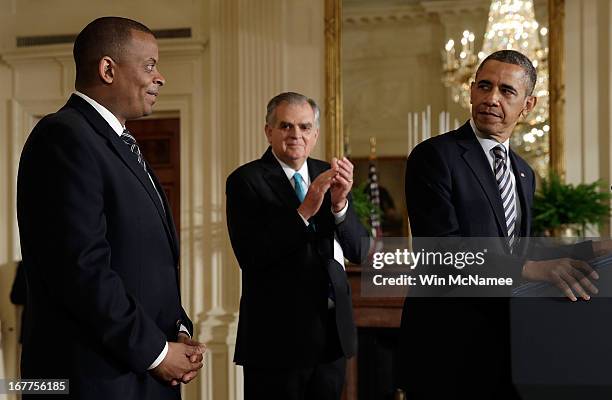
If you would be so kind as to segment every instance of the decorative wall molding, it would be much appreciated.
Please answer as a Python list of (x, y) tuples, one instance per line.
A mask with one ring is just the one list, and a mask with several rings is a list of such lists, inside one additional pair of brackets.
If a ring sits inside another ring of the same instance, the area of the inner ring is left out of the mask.
[(254, 2), (250, 0), (239, 0), (239, 15), (240, 33), (238, 37), (238, 51), (239, 55), (238, 74), (240, 108), (239, 129), (240, 135), (239, 139), (240, 147), (239, 164), (243, 164), (261, 156), (268, 146), (264, 133), (264, 119), (267, 101), (272, 97), (283, 90), (285, 75), (284, 63), (285, 59), (283, 35), (284, 22), (283, 13), (285, 4), (283, 0), (276, 0), (264, 2)]
[(549, 18), (548, 22), (549, 30), (549, 88), (550, 98), (549, 102), (550, 106), (549, 117), (551, 130), (549, 134), (550, 142), (549, 146), (550, 150), (550, 162), (551, 170), (563, 176), (565, 175), (565, 159), (564, 155), (565, 120), (565, 37), (563, 27), (565, 23), (565, 0), (548, 0), (549, 6)]
[(421, 5), (406, 5), (404, 6), (387, 7), (383, 6), (372, 6), (356, 8), (351, 8), (345, 6), (342, 18), (343, 23), (350, 25), (373, 24), (403, 23), (408, 21), (421, 20), (428, 20), (435, 15), (428, 13)]
[(210, 50), (206, 58), (207, 103), (205, 111), (209, 119), (206, 149), (210, 160), (205, 171), (204, 184), (208, 191), (205, 206), (209, 212), (205, 213), (203, 235), (204, 256), (207, 263), (204, 275), (205, 284), (203, 288), (205, 301), (202, 313), (198, 315), (199, 339), (207, 344), (207, 359), (199, 380), (199, 397), (203, 400), (229, 399), (229, 389), (233, 384), (229, 371), (232, 366), (229, 340), (229, 328), (235, 321), (238, 304), (240, 280), (238, 270), (229, 241), (225, 221), (225, 178), (240, 162), (241, 154), (240, 132), (241, 104), (239, 81), (240, 66), (239, 41), (240, 26), (239, 0), (211, 0), (209, 5), (210, 21)]
[(388, 5), (375, 2), (349, 2), (343, 6), (342, 19), (347, 25), (378, 24), (426, 22), (443, 17), (453, 16), (458, 17), (465, 15), (486, 13), (490, 5), (490, 0), (445, 0), (443, 1), (421, 1), (413, 4), (399, 5)]
[[(16, 39), (16, 43), (17, 47), (25, 47), (49, 45), (67, 43), (72, 44), (76, 38), (77, 34), (66, 34), (62, 35), (29, 36), (18, 36)], [(190, 28), (176, 28), (172, 29), (152, 30), (157, 39), (178, 38), (191, 38), (192, 33)]]
[[(73, 58), (72, 54), (73, 44), (58, 44), (39, 46), (35, 46), (20, 48), (5, 52), (0, 55), (3, 60), (10, 66), (14, 66), (22, 62), (30, 62), (31, 60), (52, 59), (56, 59), (60, 61), (68, 61), (73, 64)], [(207, 43), (190, 39), (158, 39), (159, 50), (162, 55), (175, 56), (179, 55), (188, 56), (192, 56), (201, 55)]]
[(342, 32), (342, 0), (325, 0), (325, 94), (326, 148), (326, 158), (331, 161), (332, 157), (340, 158), (344, 156), (344, 140), (342, 110), (343, 98), (341, 66), (342, 50), (341, 44)]
[(448, 15), (475, 14), (488, 13), (491, 4), (491, 0), (434, 0), (436, 1), (428, 0), (424, 0), (419, 3), (429, 13), (433, 13), (441, 15)]

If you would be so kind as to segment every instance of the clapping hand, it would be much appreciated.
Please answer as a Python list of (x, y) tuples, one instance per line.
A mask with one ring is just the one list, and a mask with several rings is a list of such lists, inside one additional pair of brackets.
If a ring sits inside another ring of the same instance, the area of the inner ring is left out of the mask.
[(353, 171), (354, 167), (352, 163), (345, 157), (339, 160), (335, 156), (332, 160), (332, 170), (336, 170), (338, 172), (332, 180), (331, 189), (332, 210), (337, 213), (345, 207), (347, 201), (347, 197), (352, 187), (353, 181)]

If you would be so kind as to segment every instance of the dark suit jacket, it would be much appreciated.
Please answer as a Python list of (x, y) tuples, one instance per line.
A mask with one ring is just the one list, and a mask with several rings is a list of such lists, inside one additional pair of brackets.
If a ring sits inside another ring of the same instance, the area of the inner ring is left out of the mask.
[[(457, 130), (430, 139), (420, 144), (412, 151), (408, 160), (406, 174), (406, 199), (413, 236), (429, 237), (440, 236), (507, 237), (507, 231), (504, 213), (498, 187), (492, 169), (482, 148), (468, 122)], [(511, 149), (509, 154), (520, 200), (522, 213), (520, 236), (524, 237), (529, 234), (531, 227), (531, 209), (535, 187), (535, 176), (529, 165)], [(426, 213), (418, 212), (426, 208)]]
[[(231, 242), (242, 272), (242, 292), (239, 322), (234, 360), (238, 364), (248, 366), (313, 366), (325, 357), (326, 339), (328, 283), (332, 283), (336, 298), (336, 321), (342, 353), (348, 358), (355, 353), (355, 326), (353, 321), (350, 289), (343, 267), (333, 259), (333, 239), (336, 232), (346, 259), (358, 263), (366, 256), (368, 246), (361, 241), (369, 236), (359, 221), (350, 204), (344, 221), (336, 226), (331, 209), (331, 199), (328, 191), (319, 212), (311, 219), (316, 229), (306, 226), (297, 212), (299, 201), (291, 184), (269, 148), (261, 158), (238, 168), (227, 178), (227, 220)], [(307, 159), (311, 181), (328, 168), (329, 164), (315, 159)]]
[[(508, 300), (501, 298), (413, 298), (407, 297), (403, 309), (400, 354), (403, 366), (398, 383), (406, 388), (423, 387), (429, 383), (445, 381), (474, 387), (485, 395), (510, 382)], [(411, 153), (407, 163), (406, 178), (406, 199), (412, 235), (418, 237), (462, 236), (467, 237), (506, 237), (507, 231), (499, 190), (487, 158), (468, 122), (459, 129), (430, 139), (418, 145)], [(520, 237), (528, 236), (531, 226), (531, 209), (535, 185), (534, 173), (526, 163), (511, 150), (510, 158), (521, 205)], [(517, 257), (511, 258), (506, 249), (499, 249), (499, 256), (505, 259), (504, 266), (515, 280), (519, 280), (523, 261)]]
[[(100, 115), (85, 100), (73, 95), (61, 110), (42, 119), (36, 126), (26, 142), (19, 165), (17, 204), (22, 253), (28, 286), (28, 294), (21, 370), (24, 378), (70, 378), (71, 399), (155, 399), (180, 398), (179, 390), (155, 381), (147, 370), (163, 349), (165, 341), (176, 341), (178, 321), (192, 330), (192, 325), (181, 306), (178, 282), (179, 247), (171, 215), (165, 213), (149, 178), (127, 146)], [(162, 189), (151, 171), (166, 209), (170, 210)]]

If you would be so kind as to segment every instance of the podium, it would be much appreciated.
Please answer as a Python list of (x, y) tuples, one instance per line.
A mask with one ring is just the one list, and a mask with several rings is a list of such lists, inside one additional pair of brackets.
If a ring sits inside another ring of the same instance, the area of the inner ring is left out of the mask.
[(591, 297), (589, 301), (580, 300), (573, 302), (566, 298), (559, 296), (559, 290), (551, 285), (538, 283), (525, 287), (519, 287), (510, 303), (511, 327), (512, 371), (515, 384), (523, 399), (587, 399), (591, 400), (612, 399), (612, 269), (608, 259), (600, 259), (590, 263), (598, 272), (600, 279), (594, 282), (600, 291), (599, 295)]

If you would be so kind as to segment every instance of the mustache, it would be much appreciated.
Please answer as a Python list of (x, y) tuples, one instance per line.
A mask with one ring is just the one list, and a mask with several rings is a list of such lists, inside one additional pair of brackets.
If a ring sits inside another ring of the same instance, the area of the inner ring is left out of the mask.
[(502, 115), (496, 112), (495, 112), (490, 108), (483, 108), (477, 111), (479, 112), (479, 113), (492, 115), (498, 117), (502, 118)]

